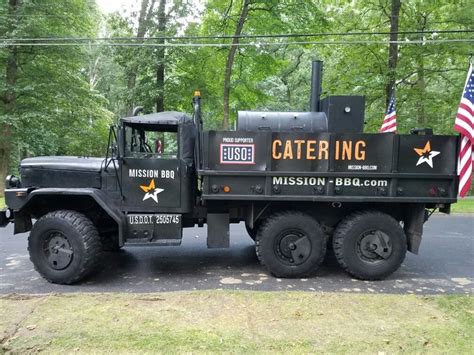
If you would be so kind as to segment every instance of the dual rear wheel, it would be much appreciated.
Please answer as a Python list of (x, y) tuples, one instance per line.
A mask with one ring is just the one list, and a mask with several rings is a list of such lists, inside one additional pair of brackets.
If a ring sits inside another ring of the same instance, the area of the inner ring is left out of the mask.
[(338, 262), (342, 267), (346, 271), (354, 277), (365, 280), (376, 280), (385, 278), (397, 270), (405, 259), (407, 248), (407, 243), (406, 236), (398, 221), (387, 214), (376, 211), (369, 211), (367, 212), (357, 212), (347, 217), (338, 224), (333, 236), (333, 249)]
[(319, 266), (323, 260), (326, 252), (326, 239), (322, 230), (318, 222), (310, 216), (300, 212), (282, 212), (274, 215), (268, 218), (264, 224), (260, 227), (256, 236), (256, 250), (257, 256), (261, 263), (274, 275), (278, 277), (300, 277), (307, 276), (314, 272)]
[[(382, 279), (397, 270), (405, 258), (407, 247), (406, 237), (399, 223), (392, 217), (384, 213), (374, 211), (356, 212), (344, 218), (336, 228), (333, 237), (333, 249), (338, 262), (346, 272), (357, 278), (368, 280)], [(258, 230), (256, 237), (256, 251), (258, 259), (274, 276), (291, 278), (298, 277), (303, 277), (313, 274), (321, 264), (326, 254), (327, 238), (319, 223), (312, 217), (301, 212), (284, 212), (275, 214), (267, 219)]]

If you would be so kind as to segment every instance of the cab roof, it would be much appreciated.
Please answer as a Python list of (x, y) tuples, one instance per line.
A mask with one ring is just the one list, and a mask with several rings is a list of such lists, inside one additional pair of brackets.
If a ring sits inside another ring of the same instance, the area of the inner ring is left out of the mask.
[(155, 124), (160, 125), (178, 125), (186, 123), (193, 120), (185, 113), (173, 111), (164, 111), (166, 112), (161, 112), (129, 117), (122, 118), (121, 121), (126, 124), (140, 124), (151, 125)]

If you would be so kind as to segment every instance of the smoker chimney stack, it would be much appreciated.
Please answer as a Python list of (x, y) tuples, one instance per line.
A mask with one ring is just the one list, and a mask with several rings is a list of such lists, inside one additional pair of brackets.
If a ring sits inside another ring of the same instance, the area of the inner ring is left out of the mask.
[(311, 87), (310, 104), (310, 112), (321, 112), (321, 108), (320, 99), (322, 88), (322, 70), (323, 62), (319, 60), (314, 60), (312, 63)]

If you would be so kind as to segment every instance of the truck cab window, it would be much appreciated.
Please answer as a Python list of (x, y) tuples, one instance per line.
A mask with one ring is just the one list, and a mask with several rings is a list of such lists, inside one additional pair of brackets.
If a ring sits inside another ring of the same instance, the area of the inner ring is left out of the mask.
[(159, 127), (127, 126), (125, 128), (125, 150), (126, 156), (130, 157), (172, 159), (178, 158), (178, 148), (177, 131), (165, 130), (160, 130)]

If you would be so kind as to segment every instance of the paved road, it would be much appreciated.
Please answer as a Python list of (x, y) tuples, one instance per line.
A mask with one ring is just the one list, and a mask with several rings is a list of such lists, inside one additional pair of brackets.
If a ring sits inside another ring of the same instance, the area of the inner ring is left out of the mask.
[(277, 279), (269, 275), (257, 262), (253, 245), (242, 224), (231, 227), (231, 249), (212, 250), (206, 249), (205, 228), (186, 229), (181, 247), (129, 247), (118, 253), (108, 253), (102, 270), (96, 275), (78, 285), (69, 286), (53, 285), (43, 280), (34, 270), (28, 258), (25, 234), (12, 236), (12, 225), (5, 229), (0, 229), (0, 293), (101, 292), (148, 292), (205, 289), (290, 290), (327, 291), (372, 293), (431, 294), (454, 293), (472, 295), (474, 283), (474, 216), (462, 215), (449, 216), (435, 215), (425, 226), (425, 233), (420, 256), (409, 254), (400, 270), (384, 281), (370, 282), (353, 279), (341, 270), (330, 251), (316, 277), (309, 279)]

